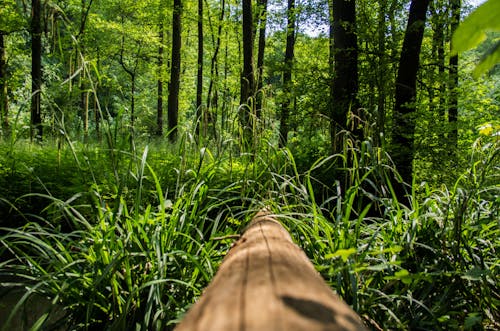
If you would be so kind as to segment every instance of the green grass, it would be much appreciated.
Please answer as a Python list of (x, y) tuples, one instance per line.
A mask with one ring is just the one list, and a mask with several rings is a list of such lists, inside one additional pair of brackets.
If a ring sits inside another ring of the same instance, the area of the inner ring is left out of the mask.
[(2, 145), (2, 179), (5, 183), (7, 174), (16, 180), (8, 186), (1, 186), (8, 226), (1, 228), (0, 253), (4, 258), (0, 265), (0, 276), (5, 289), (24, 288), (27, 294), (13, 310), (13, 314), (32, 293), (40, 294), (64, 310), (55, 320), (43, 315), (37, 325), (41, 330), (63, 325), (70, 330), (170, 330), (210, 281), (231, 243), (230, 235), (239, 233), (255, 212), (264, 206), (270, 206), (330, 285), (375, 329), (481, 330), (498, 328), (500, 304), (499, 277), (500, 221), (500, 149), (498, 141), (477, 142), (467, 170), (457, 180), (453, 187), (432, 188), (425, 185), (414, 187), (411, 207), (397, 203), (391, 185), (397, 177), (386, 155), (366, 142), (356, 148), (351, 146), (342, 154), (320, 159), (304, 170), (289, 150), (277, 150), (263, 143), (255, 157), (240, 156), (230, 140), (222, 149), (215, 146), (200, 147), (186, 136), (175, 146), (153, 144), (125, 148), (111, 142), (105, 147), (67, 143), (58, 149), (49, 143), (43, 147), (17, 142), (15, 148)]

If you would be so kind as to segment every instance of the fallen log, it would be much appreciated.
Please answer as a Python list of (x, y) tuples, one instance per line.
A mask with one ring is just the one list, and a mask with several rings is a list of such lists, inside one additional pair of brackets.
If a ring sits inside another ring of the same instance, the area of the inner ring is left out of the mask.
[(265, 211), (261, 211), (255, 216), (242, 236), (229, 251), (212, 281), (175, 330), (180, 331), (210, 330), (225, 331), (256, 331), (271, 330), (296, 331), (303, 330), (311, 331), (340, 330), (344, 331), (365, 330), (360, 318), (352, 309), (334, 294), (313, 266), (303, 251), (293, 243), (289, 234), (275, 218)]

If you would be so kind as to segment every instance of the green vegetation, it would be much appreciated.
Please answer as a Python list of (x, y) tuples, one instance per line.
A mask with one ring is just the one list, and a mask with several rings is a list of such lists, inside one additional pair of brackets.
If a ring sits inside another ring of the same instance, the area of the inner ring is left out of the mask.
[[(21, 293), (20, 299), (1, 319), (0, 331), (13, 329), (8, 322), (23, 314), (31, 298), (41, 296), (51, 303), (30, 330), (171, 330), (209, 282), (232, 243), (258, 209), (269, 206), (330, 285), (375, 330), (495, 330), (500, 328), (500, 142), (498, 49), (498, 21), (486, 21), (492, 10), (472, 15), (463, 29), (458, 29), (461, 12), (471, 9), (460, 1), (345, 1), (258, 1), (246, 2), (244, 30), (241, 1), (223, 0), (166, 2), (162, 0), (124, 1), (55, 0), (50, 2), (6, 0), (0, 11), (0, 313), (5, 295)], [(458, 32), (459, 58), (450, 49), (453, 30)], [(350, 4), (343, 18), (334, 15), (342, 2)], [(398, 81), (416, 86), (406, 96)], [(320, 28), (331, 28), (331, 33), (311, 33)], [(41, 16), (32, 15), (31, 9), (40, 6)], [(411, 36), (412, 31), (423, 29), (423, 36)], [(417, 14), (407, 28), (413, 6)], [(473, 26), (485, 22), (484, 33)], [(477, 31), (472, 44), (463, 44)], [(403, 72), (409, 63), (415, 72)], [(499, 6), (492, 0), (483, 6)], [(415, 51), (415, 39), (423, 45)], [(493, 53), (485, 63), (479, 59)], [(400, 59), (405, 44), (405, 61)]]
[[(257, 209), (270, 205), (325, 278), (368, 322), (385, 329), (415, 328), (460, 329), (494, 328), (498, 315), (499, 240), (500, 148), (497, 138), (483, 137), (476, 141), (469, 166), (452, 187), (436, 189), (425, 186), (417, 188), (410, 208), (399, 204), (391, 192), (390, 179), (395, 175), (382, 151), (364, 143), (361, 150), (348, 150), (345, 155), (336, 155), (319, 160), (307, 171), (299, 173), (291, 151), (265, 148), (254, 161), (234, 157), (229, 151), (218, 155), (207, 148), (199, 150), (196, 144), (186, 140), (174, 149), (144, 147), (128, 152), (85, 146), (66, 146), (61, 150), (20, 143), (0, 162), (14, 167), (3, 167), (16, 177), (17, 189), (32, 187), (33, 191), (20, 197), (13, 205), (22, 208), (36, 208), (35, 203), (45, 207), (36, 215), (16, 212), (27, 223), (15, 228), (2, 228), (1, 253), (6, 258), (0, 266), (4, 286), (25, 288), (28, 293), (39, 293), (64, 309), (64, 315), (54, 323), (76, 329), (167, 329), (173, 325), (210, 280), (232, 240), (230, 235), (237, 234)], [(313, 176), (339, 160), (345, 161), (347, 155), (363, 157), (354, 161), (354, 167), (347, 169), (355, 179), (343, 193), (339, 182), (327, 188)], [(62, 183), (63, 178), (67, 190), (51, 193), (51, 183)], [(33, 168), (25, 170), (23, 158), (31, 158)], [(328, 200), (318, 200), (318, 191), (329, 192)], [(49, 327), (43, 315), (40, 326)], [(23, 305), (20, 300), (13, 313)]]

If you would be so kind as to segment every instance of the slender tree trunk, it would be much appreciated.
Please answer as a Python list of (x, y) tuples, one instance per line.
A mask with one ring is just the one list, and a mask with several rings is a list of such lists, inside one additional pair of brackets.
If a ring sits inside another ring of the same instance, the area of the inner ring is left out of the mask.
[(90, 9), (92, 5), (93, 0), (90, 0), (88, 6), (86, 4), (86, 0), (81, 0), (81, 8), (80, 27), (76, 37), (79, 45), (80, 51), (77, 50), (77, 59), (80, 59), (82, 70), (80, 76), (80, 105), (83, 116), (84, 136), (85, 141), (88, 137), (89, 125), (89, 93), (86, 80), (86, 70), (84, 61), (85, 55), (85, 45), (84, 34), (87, 20)]
[(203, 78), (203, 0), (198, 0), (198, 48), (197, 71), (197, 79), (196, 102), (196, 132), (198, 139), (202, 136), (206, 136), (206, 126), (207, 126), (205, 113), (202, 108)]
[[(458, 55), (452, 55), (449, 60), (449, 91), (450, 95), (449, 99), (448, 116), (448, 121), (450, 125), (449, 141), (450, 151), (455, 151), (458, 146), (458, 97), (458, 92), (457, 90), (459, 81), (458, 68)], [(460, 21), (461, 9), (461, 0), (450, 0), (451, 14), (451, 36), (457, 28)]]
[(256, 118), (259, 119), (261, 118), (262, 105), (263, 97), (263, 80), (264, 58), (266, 38), (267, 11), (267, 0), (259, 0), (259, 35), (258, 44), (257, 67), (257, 85), (256, 108)]
[[(103, 117), (103, 114), (100, 101), (99, 98), (99, 93), (98, 91), (100, 90), (99, 81), (95, 86), (95, 90), (93, 94), (94, 98), (93, 99), (94, 111), (96, 127), (96, 135), (98, 142), (101, 142), (102, 138), (101, 132), (100, 129), (100, 124)], [(96, 64), (98, 72), (100, 72), (101, 64), (100, 48), (97, 45), (96, 50)]]
[(228, 116), (228, 101), (230, 97), (231, 93), (229, 90), (228, 86), (229, 64), (228, 66), (229, 50), (228, 44), (229, 38), (229, 34), (227, 28), (225, 31), (225, 41), (224, 54), (224, 63), (223, 86), (223, 92), (221, 108), (221, 131), (228, 130), (229, 125), (227, 120)]
[(241, 78), (240, 108), (239, 113), (240, 126), (241, 125), (243, 129), (243, 145), (246, 151), (247, 150), (251, 142), (253, 134), (253, 111), (255, 106), (253, 98), (255, 94), (255, 84), (253, 58), (253, 27), (252, 4), (251, 0), (242, 0), (243, 18), (242, 26), (243, 36), (243, 70)]
[[(210, 77), (210, 81), (207, 94), (206, 107), (206, 112), (207, 116), (211, 123), (214, 137), (216, 136), (216, 118), (218, 103), (218, 90), (213, 91), (214, 82), (218, 82), (218, 55), (220, 51), (222, 32), (222, 28), (224, 23), (225, 11), (225, 0), (221, 0), (220, 5), (220, 13), (218, 23), (218, 27), (214, 53), (211, 60)], [(211, 110), (212, 106), (215, 110), (213, 111)]]
[(331, 145), (334, 146), (336, 126), (334, 124), (333, 117), (334, 109), (333, 104), (334, 106), (334, 85), (335, 63), (335, 49), (334, 45), (335, 41), (334, 26), (334, 6), (333, 2), (336, 0), (328, 0), (329, 10), (329, 55), (328, 59), (329, 69), (329, 110), (331, 118), (330, 121), (330, 125)]
[(85, 77), (84, 75), (81, 77), (82, 81), (80, 85), (81, 91), (81, 96), (80, 94), (81, 99), (80, 101), (83, 114), (84, 134), (84, 138), (85, 142), (88, 138), (89, 124), (89, 92), (87, 91), (87, 87), (84, 81)]
[(174, 0), (173, 20), (172, 27), (172, 43), (171, 66), (171, 77), (169, 85), (168, 106), (168, 137), (171, 142), (175, 142), (177, 140), (178, 124), (178, 113), (180, 81), (181, 53), (181, 26), (182, 4), (181, 0)]
[(444, 50), (445, 36), (445, 19), (447, 16), (447, 9), (437, 8), (435, 2), (430, 2), (431, 24), (433, 30), (432, 45), (431, 49), (432, 59), (436, 60), (437, 71), (432, 69), (431, 82), (429, 90), (429, 97), (431, 112), (436, 120), (437, 127), (440, 128), (438, 135), (439, 139), (439, 144), (444, 146), (445, 140), (445, 130), (442, 129), (444, 125), (445, 117), (445, 108), (443, 96), (443, 89), (445, 77), (445, 54)]
[(296, 14), (295, 13), (295, 0), (288, 0), (287, 19), (287, 33), (284, 66), (283, 77), (284, 97), (280, 117), (280, 132), (279, 147), (283, 147), (287, 145), (288, 127), (288, 123), (292, 101), (292, 71), (294, 59), (295, 29)]
[[(101, 109), (100, 107), (98, 98), (97, 93), (94, 93), (94, 104), (93, 108), (94, 110), (95, 127), (96, 135), (98, 142), (101, 142), (100, 122), (101, 116)], [(96, 90), (97, 92), (97, 87)]]
[(9, 107), (8, 98), (8, 93), (7, 70), (5, 44), (4, 38), (4, 34), (0, 31), (0, 115), (2, 130), (2, 135), (7, 136), (9, 132), (8, 107)]
[[(134, 60), (135, 62), (133, 68), (128, 67), (125, 62), (124, 57), (125, 39), (125, 35), (122, 35), (120, 54), (119, 62), (126, 73), (130, 76), (131, 84), (131, 102), (130, 115), (130, 119), (132, 138), (134, 134), (135, 118), (135, 102), (136, 80), (136, 74), (139, 62), (139, 55), (141, 51), (141, 45), (136, 46), (137, 52)], [(123, 16), (122, 18), (122, 25), (123, 23)]]
[(160, 44), (158, 50), (158, 60), (157, 64), (158, 68), (157, 93), (157, 117), (156, 135), (160, 137), (163, 135), (163, 80), (163, 71), (164, 67), (163, 63), (164, 49), (164, 35), (163, 12), (162, 3), (160, 0), (159, 11), (159, 20), (158, 24), (159, 32), (159, 40)]
[[(335, 74), (333, 79), (332, 94), (333, 99), (330, 131), (331, 131), (332, 151), (335, 153), (341, 149), (342, 144), (337, 134), (339, 131), (347, 128), (348, 121), (347, 116), (350, 109), (353, 113), (358, 107), (357, 97), (358, 89), (358, 50), (356, 28), (356, 5), (355, 0), (333, 0), (333, 25)], [(357, 129), (357, 125), (353, 128)]]
[(86, 82), (86, 78), (85, 76), (86, 70), (84, 60), (85, 48), (83, 44), (83, 40), (80, 40), (80, 51), (78, 55), (79, 61), (81, 66), (82, 70), (81, 70), (79, 87), (80, 95), (80, 107), (83, 120), (84, 141), (88, 140), (89, 122), (89, 104), (88, 106), (89, 93)]
[(31, 25), (31, 44), (32, 66), (31, 77), (32, 81), (31, 112), (31, 139), (42, 140), (43, 132), (41, 118), (41, 97), (42, 75), (42, 66), (41, 62), (42, 52), (42, 46), (41, 39), (42, 35), (41, 18), (41, 0), (32, 0)]
[(132, 134), (134, 133), (135, 123), (135, 101), (136, 81), (136, 76), (135, 69), (131, 75), (130, 74), (131, 78), (131, 124)]
[(221, 6), (220, 4), (221, 9), (218, 24), (218, 28), (216, 41), (214, 53), (211, 60), (210, 76), (210, 80), (206, 102), (207, 112), (209, 112), (211, 108), (212, 104), (211, 104), (214, 81), (217, 81), (217, 75), (216, 70), (218, 58), (218, 55), (220, 51), (222, 31), (223, 22), (225, 14), (225, 0), (221, 0)]
[(383, 133), (385, 132), (386, 101), (387, 89), (387, 82), (389, 79), (389, 70), (386, 49), (386, 42), (387, 30), (385, 17), (387, 13), (387, 0), (379, 0), (378, 27), (378, 52), (379, 54), (377, 62), (378, 67), (376, 80), (378, 93), (377, 98), (377, 134), (374, 138), (379, 146), (383, 146), (384, 144), (383, 140), (385, 136)]
[[(416, 96), (416, 84), (417, 72), (419, 68), (419, 59), (424, 31), (427, 9), (429, 4), (429, 0), (412, 0), (410, 8), (408, 21), (403, 43), (396, 82), (395, 105), (393, 116), (392, 149), (392, 158), (402, 178), (403, 182), (411, 184), (413, 179), (414, 137), (415, 126)], [(396, 192), (400, 201), (405, 201), (405, 191), (403, 185), (395, 185)]]

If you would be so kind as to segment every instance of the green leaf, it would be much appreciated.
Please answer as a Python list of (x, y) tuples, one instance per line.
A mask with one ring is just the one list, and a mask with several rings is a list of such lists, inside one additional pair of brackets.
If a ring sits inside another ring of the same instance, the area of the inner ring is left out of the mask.
[(346, 262), (350, 255), (354, 254), (357, 252), (356, 248), (350, 248), (348, 249), (340, 249), (336, 251), (337, 252), (330, 254), (328, 254), (324, 257), (327, 259), (338, 257), (340, 256), (344, 263), (345, 262)]
[(394, 273), (394, 276), (385, 276), (384, 279), (389, 280), (399, 280), (403, 282), (404, 284), (409, 285), (411, 284), (413, 280), (413, 276), (409, 271), (405, 269), (402, 269)]
[(36, 321), (30, 329), (30, 331), (37, 331), (42, 329), (43, 325), (47, 319), (49, 315), (49, 313), (45, 313)]
[(475, 326), (480, 324), (482, 320), (482, 315), (481, 317), (480, 313), (474, 312), (470, 313), (469, 313), (466, 318), (464, 324), (464, 329), (466, 330), (471, 329)]
[(408, 277), (410, 275), (409, 271), (405, 269), (402, 269), (396, 272), (395, 273), (395, 277), (399, 279), (402, 279)]
[(487, 275), (490, 273), (489, 270), (479, 269), (481, 268), (474, 267), (461, 276), (462, 279), (464, 279), (472, 281), (476, 281), (481, 280), (482, 277)]
[(487, 72), (492, 68), (498, 63), (500, 63), (500, 41), (497, 41), (495, 45), (486, 52), (482, 57), (479, 63), (475, 68), (472, 75), (476, 78), (480, 77), (483, 74)]
[(444, 323), (450, 320), (450, 316), (448, 315), (442, 315), (444, 316), (440, 316), (437, 320), (439, 321), (437, 322)]
[(500, 30), (500, 19), (498, 19), (498, 13), (500, 13), (500, 1), (496, 0), (489, 0), (480, 6), (473, 12), (459, 25), (452, 38), (453, 51), (451, 52), (454, 54), (468, 50), (478, 45), (485, 40), (487, 31), (496, 31)]
[(401, 252), (403, 249), (403, 247), (399, 245), (395, 245), (379, 250), (374, 250), (369, 252), (368, 254), (370, 255), (374, 255), (374, 256), (387, 253), (394, 254)]

